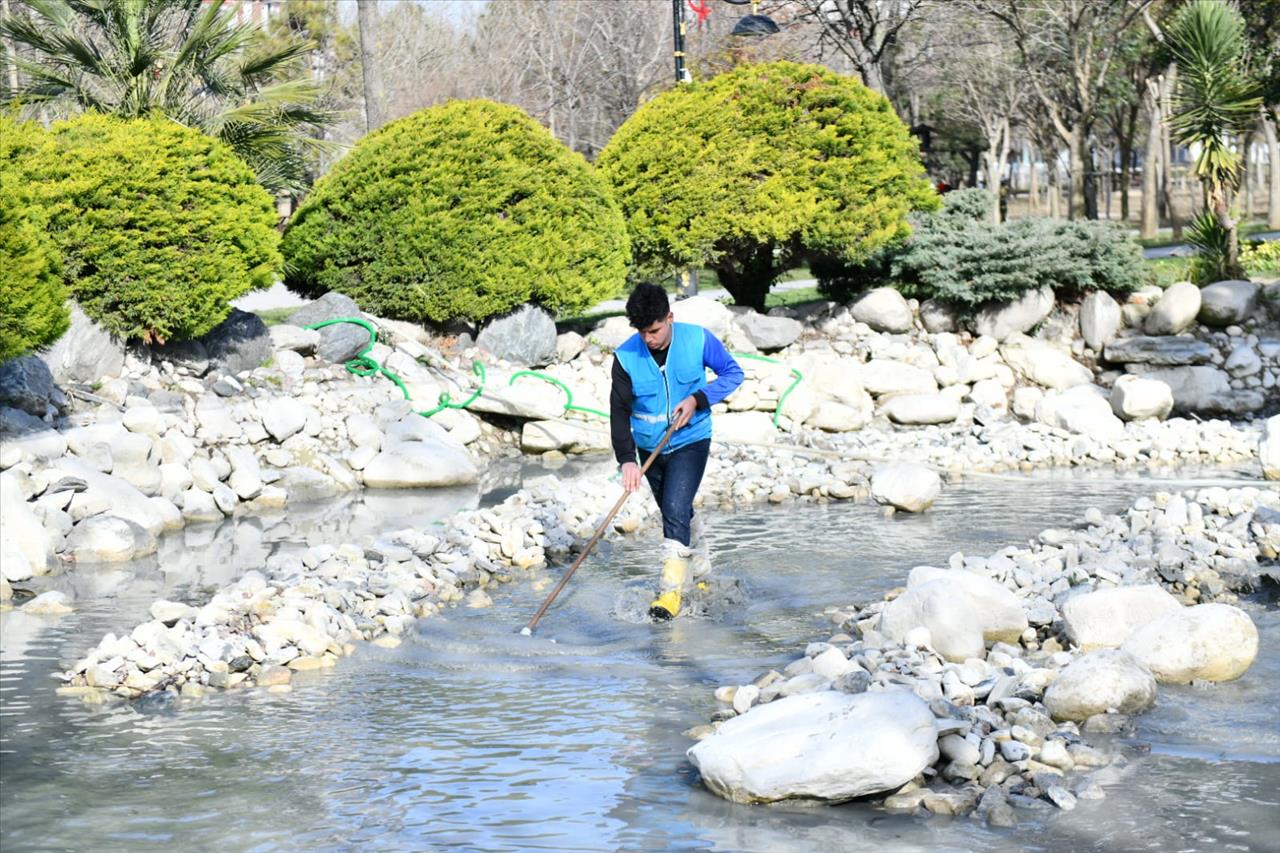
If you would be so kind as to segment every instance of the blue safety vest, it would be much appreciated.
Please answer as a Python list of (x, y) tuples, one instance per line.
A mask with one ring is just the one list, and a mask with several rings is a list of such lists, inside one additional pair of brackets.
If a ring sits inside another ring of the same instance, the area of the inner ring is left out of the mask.
[[(691, 324), (675, 323), (665, 365), (660, 369), (639, 333), (631, 336), (614, 353), (630, 377), (633, 391), (632, 412), (630, 422), (635, 442), (641, 451), (648, 452), (655, 448), (670, 425), (671, 411), (675, 405), (707, 385), (704, 361), (704, 328)], [(668, 453), (686, 445), (712, 437), (710, 414), (708, 409), (697, 409), (687, 424), (673, 435), (663, 451)]]

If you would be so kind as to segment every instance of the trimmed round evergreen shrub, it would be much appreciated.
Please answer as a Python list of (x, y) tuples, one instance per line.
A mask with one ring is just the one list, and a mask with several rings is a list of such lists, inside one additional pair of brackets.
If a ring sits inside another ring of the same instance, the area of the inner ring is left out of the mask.
[(856, 264), (878, 248), (902, 240), (909, 232), (907, 213), (936, 207), (937, 199), (920, 163), (917, 144), (886, 99), (856, 81), (815, 65), (779, 62), (743, 66), (704, 82), (683, 85), (651, 99), (623, 124), (601, 154), (597, 166), (612, 184), (628, 221), (638, 278), (655, 278), (683, 265), (713, 267), (737, 303), (761, 308), (770, 285), (782, 271), (818, 255)]
[(531, 301), (559, 314), (578, 312), (619, 293), (624, 286), (628, 253), (625, 225), (618, 207), (584, 158), (571, 151), (519, 108), (483, 100), (451, 101), (392, 122), (361, 140), (317, 185), (295, 215), (284, 237), (288, 287), (310, 296), (333, 290), (353, 298), (363, 309), (388, 317), (414, 321), (482, 320)]
[(0, 363), (56, 340), (67, 328), (69, 319), (65, 304), (67, 293), (62, 283), (57, 253), (47, 248), (46, 225), (41, 210), (30, 203), (29, 194), (18, 171), (17, 159), (44, 132), (35, 125), (19, 125), (0, 115)]
[(221, 142), (162, 117), (126, 120), (90, 113), (52, 126), (45, 142), (23, 159), (25, 177), (48, 218), (49, 235), (60, 253), (65, 281), (86, 314), (120, 337), (158, 343), (200, 337), (228, 316), (232, 299), (275, 282), (281, 265), (273, 201), (256, 181), (252, 170)]
[(998, 224), (959, 217), (935, 216), (922, 218), (911, 238), (894, 255), (888, 265), (888, 277), (907, 297), (932, 298), (969, 308), (988, 303), (1014, 299), (1047, 285), (1060, 297), (1073, 298), (1095, 289), (1122, 296), (1146, 284), (1147, 272), (1139, 245), (1116, 226), (1101, 222), (1030, 219)]

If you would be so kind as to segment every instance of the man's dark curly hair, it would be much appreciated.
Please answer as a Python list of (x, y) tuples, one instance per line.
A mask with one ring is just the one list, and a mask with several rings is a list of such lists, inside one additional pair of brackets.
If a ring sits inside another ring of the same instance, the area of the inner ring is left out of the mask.
[(631, 326), (637, 329), (644, 329), (667, 317), (671, 309), (666, 291), (662, 287), (649, 283), (643, 283), (636, 286), (628, 298), (626, 305), (626, 314)]

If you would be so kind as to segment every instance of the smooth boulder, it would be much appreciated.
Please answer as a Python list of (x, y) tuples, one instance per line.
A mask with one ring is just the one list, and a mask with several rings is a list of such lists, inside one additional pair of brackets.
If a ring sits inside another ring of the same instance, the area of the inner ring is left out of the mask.
[(1167, 614), (1182, 608), (1177, 599), (1159, 585), (1149, 584), (1098, 590), (1074, 595), (1067, 599), (1061, 608), (1063, 622), (1068, 638), (1083, 651), (1120, 647), (1134, 631)]
[(1262, 438), (1259, 443), (1259, 455), (1264, 478), (1268, 480), (1280, 480), (1280, 414), (1271, 417), (1266, 421)]
[(1183, 608), (1168, 613), (1136, 630), (1121, 648), (1147, 667), (1160, 683), (1189, 683), (1195, 680), (1220, 682), (1238, 678), (1246, 672), (1256, 656), (1259, 642), (1257, 630), (1249, 616), (1237, 607), (1220, 603), (1212, 603)]
[(1120, 649), (1106, 649), (1089, 653), (1071, 663), (1059, 672), (1044, 694), (1044, 703), (1054, 720), (1062, 721), (1082, 721), (1092, 716), (1110, 711), (1127, 714), (1143, 711), (1154, 703), (1157, 692), (1156, 680), (1150, 671), (1132, 655)]
[(1145, 319), (1143, 328), (1149, 335), (1176, 335), (1188, 328), (1194, 322), (1201, 307), (1201, 289), (1191, 282), (1178, 282), (1168, 287)]
[(894, 642), (906, 642), (913, 629), (927, 628), (929, 644), (947, 660), (955, 662), (984, 657), (986, 642), (1016, 642), (1028, 625), (1026, 614), (1017, 597), (1009, 590), (992, 579), (970, 572), (918, 566), (909, 574), (907, 590), (886, 605), (881, 615), (879, 630)]
[(1088, 368), (1074, 360), (1069, 353), (1043, 341), (1016, 334), (1008, 337), (1000, 350), (1002, 358), (1016, 373), (1028, 381), (1047, 388), (1060, 390), (1092, 382), (1093, 374)]
[(871, 494), (875, 502), (909, 512), (922, 512), (930, 507), (941, 491), (941, 477), (932, 469), (916, 463), (892, 463), (879, 466), (873, 471), (871, 479)]
[(1213, 347), (1207, 343), (1189, 336), (1143, 336), (1139, 335), (1115, 340), (1107, 344), (1104, 349), (1105, 361), (1118, 364), (1136, 363), (1163, 366), (1177, 366), (1205, 364), (1211, 361), (1214, 353)]
[(1135, 375), (1126, 375), (1119, 378), (1113, 386), (1110, 397), (1111, 407), (1115, 414), (1125, 420), (1134, 420), (1144, 418), (1165, 419), (1173, 408), (1173, 397), (1171, 388), (1164, 382)]
[(751, 343), (764, 352), (770, 352), (782, 349), (795, 342), (800, 337), (804, 326), (797, 320), (783, 316), (762, 315), (753, 311), (747, 311), (735, 317), (736, 322)]
[(728, 800), (744, 803), (772, 802), (795, 798), (839, 802), (896, 789), (915, 777), (938, 758), (937, 731), (932, 712), (922, 700), (907, 691), (851, 694), (825, 691), (789, 696), (755, 708), (724, 723), (716, 732), (692, 747), (687, 754), (709, 789)]
[(549, 364), (556, 359), (556, 329), (554, 320), (548, 312), (536, 306), (525, 304), (510, 312), (487, 323), (476, 338), (476, 345), (496, 357), (519, 364), (537, 367)]
[(881, 411), (894, 423), (906, 425), (924, 425), (946, 423), (956, 420), (961, 409), (957, 397), (936, 393), (930, 394), (905, 394), (892, 396), (882, 404)]
[(850, 312), (854, 319), (867, 325), (877, 332), (901, 333), (909, 331), (912, 327), (913, 315), (908, 303), (899, 291), (890, 287), (880, 287), (870, 291), (855, 301), (850, 307)]
[(1204, 325), (1222, 327), (1241, 323), (1255, 316), (1258, 308), (1259, 286), (1253, 282), (1245, 280), (1227, 280), (1213, 283), (1205, 286), (1200, 290), (1201, 302), (1197, 320)]
[(1026, 333), (1043, 321), (1053, 309), (1055, 300), (1052, 288), (1046, 286), (1028, 291), (1016, 300), (985, 306), (974, 316), (973, 329), (976, 334), (989, 336), (1001, 342), (1016, 334)]
[(1102, 291), (1096, 291), (1087, 295), (1080, 305), (1079, 320), (1081, 334), (1087, 346), (1095, 351), (1099, 351), (1115, 337), (1122, 325), (1122, 314), (1120, 306), (1110, 294)]

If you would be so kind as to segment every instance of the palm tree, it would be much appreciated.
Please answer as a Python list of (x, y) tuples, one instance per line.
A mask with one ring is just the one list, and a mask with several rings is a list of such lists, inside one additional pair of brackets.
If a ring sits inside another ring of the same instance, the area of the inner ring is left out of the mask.
[(237, 23), (219, 0), (23, 0), (33, 14), (0, 20), (0, 32), (25, 50), (14, 62), (25, 78), (4, 100), (21, 105), (49, 104), (75, 110), (94, 110), (130, 118), (159, 112), (187, 126), (202, 130), (228, 144), (253, 168), (261, 184), (272, 191), (302, 189), (306, 182), (302, 150), (326, 144), (311, 135), (334, 119), (331, 114), (314, 106), (321, 90), (306, 76), (290, 78), (313, 45), (298, 39), (268, 41), (257, 25)]
[(1257, 83), (1246, 73), (1244, 62), (1246, 47), (1243, 18), (1234, 4), (1218, 0), (1194, 0), (1179, 11), (1167, 34), (1167, 43), (1177, 65), (1179, 83), (1170, 124), (1180, 144), (1200, 149), (1192, 170), (1204, 185), (1207, 213), (1196, 226), (1205, 242), (1217, 242), (1221, 247), (1221, 276), (1239, 279), (1244, 273), (1239, 260), (1237, 224), (1230, 211), (1230, 196), (1239, 184), (1241, 155), (1233, 145), (1235, 139), (1253, 127), (1261, 101)]

